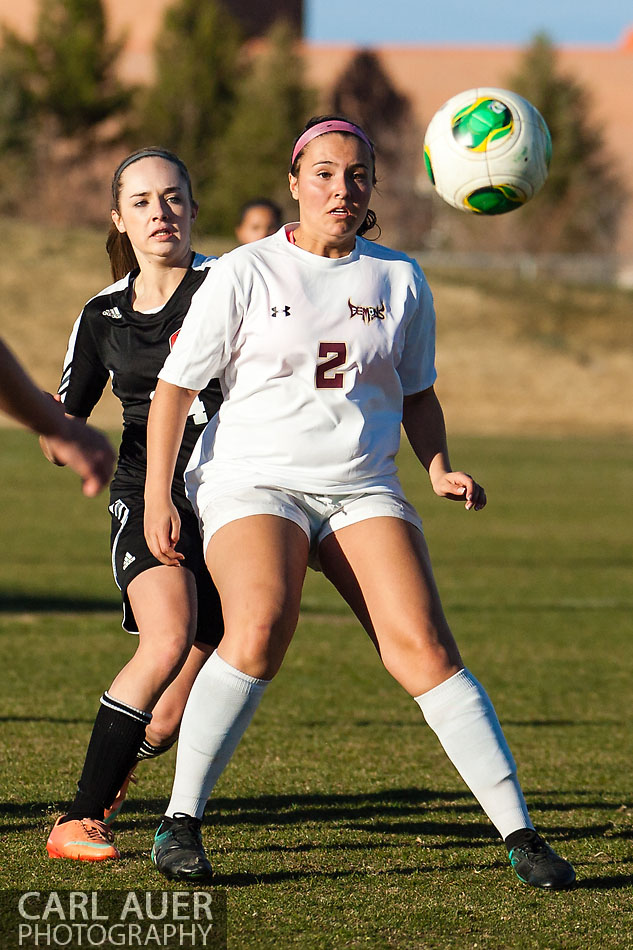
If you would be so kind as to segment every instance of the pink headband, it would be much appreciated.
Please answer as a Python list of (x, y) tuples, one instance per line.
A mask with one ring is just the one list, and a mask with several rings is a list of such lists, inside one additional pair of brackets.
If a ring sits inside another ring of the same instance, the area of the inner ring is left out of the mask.
[(321, 135), (332, 132), (345, 132), (353, 134), (364, 142), (368, 146), (373, 158), (374, 152), (373, 147), (369, 139), (363, 131), (357, 126), (350, 122), (343, 120), (328, 120), (312, 126), (301, 135), (295, 144), (292, 155), (291, 166), (294, 165), (297, 156), (304, 147), (315, 138)]

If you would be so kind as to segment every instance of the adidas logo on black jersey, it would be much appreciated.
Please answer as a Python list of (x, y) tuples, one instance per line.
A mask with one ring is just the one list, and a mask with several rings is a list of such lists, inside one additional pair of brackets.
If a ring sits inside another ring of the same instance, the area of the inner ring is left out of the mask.
[(121, 319), (122, 315), (117, 306), (113, 308), (102, 311), (102, 315), (107, 317), (111, 317), (115, 319)]

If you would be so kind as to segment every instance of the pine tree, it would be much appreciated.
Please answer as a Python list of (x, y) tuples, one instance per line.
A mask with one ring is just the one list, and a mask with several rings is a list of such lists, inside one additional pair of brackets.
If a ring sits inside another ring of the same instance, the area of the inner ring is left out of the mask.
[(289, 25), (280, 21), (273, 26), (260, 46), (259, 52), (253, 56), (238, 85), (234, 112), (219, 147), (217, 174), (211, 182), (205, 198), (209, 213), (219, 233), (232, 234), (240, 206), (246, 201), (259, 196), (270, 197), (291, 212), (296, 212), (289, 195), (287, 174), (292, 143), (309, 116), (312, 97), (302, 84), (302, 65), (295, 51), (296, 37)]
[(344, 115), (360, 124), (367, 132), (375, 145), (378, 183), (371, 204), (377, 214), (383, 241), (413, 250), (421, 248), (430, 218), (430, 202), (417, 193), (416, 183), (419, 172), (422, 136), (415, 120), (409, 99), (397, 90), (374, 52), (361, 49), (336, 81), (331, 98), (331, 108), (334, 113)]
[[(174, 150), (187, 164), (193, 179), (196, 196), (203, 198), (213, 180), (216, 170), (218, 146), (232, 115), (240, 66), (239, 62), (241, 39), (239, 26), (222, 5), (214, 0), (182, 0), (168, 10), (155, 48), (156, 78), (144, 102), (137, 135), (141, 145), (158, 144)], [(199, 221), (202, 227), (209, 222), (207, 209), (202, 199)]]
[(124, 117), (132, 99), (132, 90), (123, 86), (115, 77), (115, 66), (122, 44), (105, 39), (105, 21), (102, 0), (41, 0), (34, 39), (28, 42), (8, 29), (3, 32), (0, 72), (0, 193), (5, 209), (18, 210), (24, 215), (46, 213), (60, 220), (86, 221), (103, 216), (102, 202), (94, 176), (94, 163), (121, 135)]
[(5, 38), (13, 65), (13, 74), (20, 73), (21, 95), (28, 100), (39, 117), (47, 123), (49, 133), (71, 138), (75, 136), (86, 137), (105, 120), (122, 114), (130, 104), (131, 94), (115, 77), (114, 68), (121, 49), (121, 43), (105, 40), (105, 18), (102, 0), (41, 0), (35, 39), (30, 43), (7, 31)]
[(14, 35), (7, 31), (3, 31), (2, 45), (2, 54), (0, 60), (0, 156), (5, 157), (9, 155), (25, 157), (32, 142), (36, 112), (36, 104), (33, 96), (25, 82), (23, 74), (24, 61), (22, 49), (14, 45)]
[(625, 191), (618, 177), (617, 169), (605, 151), (602, 133), (593, 114), (589, 93), (574, 78), (559, 72), (555, 48), (545, 34), (538, 34), (526, 51), (516, 74), (509, 78), (509, 86), (534, 104), (544, 117), (552, 134), (553, 154), (548, 180), (537, 197), (518, 212), (514, 222), (520, 227), (525, 246), (532, 250), (549, 250), (572, 252), (610, 252), (615, 239)]

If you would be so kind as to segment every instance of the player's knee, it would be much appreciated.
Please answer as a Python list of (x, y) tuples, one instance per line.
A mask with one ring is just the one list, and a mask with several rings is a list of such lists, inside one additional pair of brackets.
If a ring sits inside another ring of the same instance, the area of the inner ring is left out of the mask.
[(404, 670), (408, 676), (417, 670), (441, 679), (442, 670), (446, 669), (447, 675), (461, 665), (460, 653), (449, 629), (441, 629), (430, 619), (423, 624), (418, 623), (409, 627), (404, 627), (392, 631), (379, 639), (381, 658), (388, 671), (400, 681)]
[(176, 642), (157, 642), (153, 647), (145, 646), (140, 654), (144, 667), (155, 681), (160, 683), (165, 687), (174, 679), (186, 661), (190, 648), (189, 643), (180, 641)]
[(146, 739), (152, 746), (160, 748), (171, 746), (178, 736), (183, 709), (174, 709), (167, 711), (157, 710), (155, 709), (152, 720), (146, 729)]
[(287, 646), (287, 637), (280, 642), (269, 629), (250, 630), (248, 635), (235, 639), (225, 638), (222, 645), (222, 652), (223, 658), (237, 669), (246, 674), (261, 679), (270, 680), (275, 676), (282, 664)]

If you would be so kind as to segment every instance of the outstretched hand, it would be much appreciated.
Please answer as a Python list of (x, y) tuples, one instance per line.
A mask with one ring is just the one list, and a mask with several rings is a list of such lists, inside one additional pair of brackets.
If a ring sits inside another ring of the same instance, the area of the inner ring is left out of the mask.
[(433, 490), (438, 496), (457, 501), (465, 501), (466, 510), (480, 510), (484, 508), (487, 502), (486, 494), (482, 486), (477, 483), (469, 474), (462, 472), (447, 472), (436, 478), (432, 483)]
[(46, 439), (53, 460), (59, 465), (68, 465), (81, 477), (83, 494), (89, 497), (94, 497), (109, 483), (113, 470), (116, 456), (109, 441), (102, 433), (80, 422), (68, 420), (63, 436), (50, 436)]
[[(69, 466), (81, 477), (83, 495), (94, 497), (107, 486), (112, 476), (116, 459), (115, 453), (107, 437), (102, 433), (86, 424), (85, 420), (64, 415), (60, 405), (60, 414), (57, 426), (57, 431), (46, 436), (40, 435), (40, 445), (44, 454), (48, 460), (59, 466)], [(46, 393), (46, 397), (59, 404), (62, 398), (57, 394), (53, 395)]]

